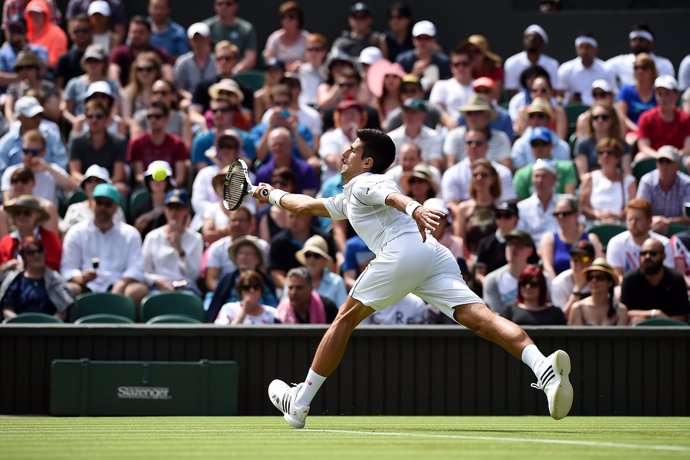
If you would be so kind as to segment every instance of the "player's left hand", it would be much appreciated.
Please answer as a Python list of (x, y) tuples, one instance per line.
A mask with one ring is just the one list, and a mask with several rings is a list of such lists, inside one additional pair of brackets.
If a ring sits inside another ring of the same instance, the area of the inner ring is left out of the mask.
[(441, 219), (445, 218), (445, 214), (439, 211), (427, 208), (423, 206), (418, 206), (411, 215), (417, 224), (424, 243), (426, 240), (426, 230), (434, 231), (439, 224)]

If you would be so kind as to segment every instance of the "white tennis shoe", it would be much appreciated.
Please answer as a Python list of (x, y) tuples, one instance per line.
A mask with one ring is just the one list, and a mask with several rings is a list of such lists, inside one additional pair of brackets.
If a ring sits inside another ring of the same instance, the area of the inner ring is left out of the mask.
[(301, 383), (291, 387), (283, 381), (275, 379), (269, 384), (268, 391), (269, 398), (275, 407), (284, 414), (284, 418), (288, 424), (295, 428), (302, 429), (305, 425), (305, 420), (309, 412), (309, 406), (300, 407), (294, 404), (299, 390), (304, 383)]
[(573, 400), (573, 389), (569, 379), (569, 374), (571, 370), (571, 365), (569, 355), (564, 351), (558, 350), (546, 358), (547, 367), (539, 378), (538, 382), (530, 385), (537, 389), (543, 390), (547, 396), (549, 411), (552, 418), (559, 420), (567, 416), (571, 408)]

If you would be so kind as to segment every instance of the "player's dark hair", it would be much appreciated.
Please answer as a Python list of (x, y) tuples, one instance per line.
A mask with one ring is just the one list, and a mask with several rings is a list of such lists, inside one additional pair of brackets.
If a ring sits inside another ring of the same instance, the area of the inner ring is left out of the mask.
[(362, 159), (369, 157), (373, 159), (374, 164), (370, 172), (377, 174), (381, 174), (388, 169), (395, 159), (396, 151), (395, 145), (390, 137), (382, 131), (374, 129), (361, 129), (357, 131), (357, 136), (363, 144), (364, 148), (362, 155)]

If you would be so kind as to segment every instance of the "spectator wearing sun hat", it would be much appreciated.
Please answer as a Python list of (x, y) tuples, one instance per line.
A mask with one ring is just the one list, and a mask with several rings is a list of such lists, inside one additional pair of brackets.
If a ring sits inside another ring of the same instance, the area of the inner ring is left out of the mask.
[(536, 98), (532, 102), (526, 109), (526, 113), (528, 118), (528, 125), (521, 137), (516, 140), (511, 150), (511, 157), (513, 169), (518, 169), (534, 161), (535, 157), (531, 145), (531, 136), (533, 131), (538, 128), (543, 128), (549, 131), (552, 145), (552, 158), (566, 161), (571, 159), (569, 144), (558, 137), (555, 131), (551, 130), (548, 126), (553, 118), (553, 112), (549, 103), (545, 98)]
[(332, 272), (327, 268), (334, 263), (333, 259), (328, 253), (328, 244), (324, 238), (318, 235), (314, 235), (307, 240), (302, 248), (294, 255), (299, 263), (307, 268), (311, 276), (313, 289), (321, 296), (330, 299), (338, 307), (344, 304), (347, 297), (347, 291), (342, 277)]
[(38, 237), (43, 244), (46, 260), (46, 266), (54, 270), (59, 269), (63, 250), (63, 246), (58, 234), (43, 227), (42, 224), (50, 218), (49, 213), (42, 207), (39, 199), (31, 195), (22, 195), (5, 203), (4, 210), (12, 217), (15, 228), (12, 232), (0, 238), (0, 272), (9, 269), (16, 269), (19, 265), (18, 261), (19, 249), (24, 238), (29, 236)]
[(552, 83), (557, 82), (557, 78), (559, 64), (557, 60), (543, 53), (543, 49), (549, 42), (549, 38), (545, 30), (540, 26), (536, 24), (532, 24), (523, 30), (523, 51), (507, 58), (504, 65), (505, 77), (504, 87), (510, 97), (520, 90), (520, 76), (523, 71), (529, 67), (535, 64), (545, 69), (549, 74)]

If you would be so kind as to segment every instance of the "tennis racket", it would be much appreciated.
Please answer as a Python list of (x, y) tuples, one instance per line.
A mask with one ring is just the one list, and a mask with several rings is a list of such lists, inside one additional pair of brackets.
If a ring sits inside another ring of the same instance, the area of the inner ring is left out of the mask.
[[(257, 187), (252, 184), (248, 172), (247, 164), (241, 159), (237, 159), (231, 164), (225, 177), (224, 183), (223, 204), (226, 209), (230, 211), (238, 209), (241, 205), (246, 196), (253, 194)], [(264, 189), (260, 192), (262, 196), (268, 196), (268, 191)]]

